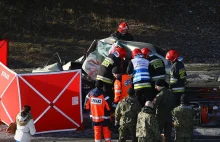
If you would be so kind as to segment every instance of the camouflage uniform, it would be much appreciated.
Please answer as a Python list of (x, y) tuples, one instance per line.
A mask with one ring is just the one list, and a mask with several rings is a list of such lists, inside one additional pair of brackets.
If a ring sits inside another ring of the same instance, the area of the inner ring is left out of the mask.
[(191, 106), (187, 105), (185, 105), (181, 104), (181, 105), (173, 109), (172, 113), (175, 119), (174, 121), (175, 135), (175, 141), (178, 142), (190, 142), (192, 141), (193, 131), (193, 123), (194, 111)]
[(157, 142), (161, 141), (161, 137), (159, 127), (157, 118), (155, 116), (155, 112), (153, 108), (146, 106), (145, 105), (142, 109), (142, 110), (138, 115), (138, 117), (136, 129), (136, 135), (138, 138), (138, 142)]
[(141, 107), (139, 103), (136, 98), (135, 98), (128, 96), (119, 102), (116, 108), (115, 113), (115, 123), (116, 125), (120, 124), (119, 133), (119, 142), (127, 141), (126, 140), (126, 136), (128, 135), (129, 131), (132, 136), (132, 140), (133, 142), (137, 141), (136, 134), (136, 128), (137, 116), (141, 109)]
[(165, 87), (163, 88), (162, 88), (155, 98), (154, 101), (154, 107), (156, 110), (156, 115), (159, 122), (159, 123), (160, 132), (162, 133), (164, 129), (164, 134), (166, 141), (166, 142), (171, 141), (172, 125), (172, 117), (171, 112), (173, 108), (174, 104), (174, 97), (171, 91)]

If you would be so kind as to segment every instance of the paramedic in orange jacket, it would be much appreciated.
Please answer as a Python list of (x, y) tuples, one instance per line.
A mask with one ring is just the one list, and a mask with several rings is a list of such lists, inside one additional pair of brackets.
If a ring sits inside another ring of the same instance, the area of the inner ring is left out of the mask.
[(116, 79), (114, 83), (114, 98), (113, 107), (116, 107), (119, 102), (124, 98), (127, 97), (127, 93), (128, 89), (132, 87), (131, 77), (130, 76), (126, 74), (122, 74), (121, 71), (122, 70), (118, 67), (114, 67), (112, 70), (113, 75)]
[(110, 111), (111, 107), (110, 104), (110, 100), (109, 96), (106, 96), (103, 91), (102, 89), (103, 85), (103, 82), (101, 81), (97, 81), (95, 85), (96, 87), (87, 94), (85, 101), (84, 107), (86, 110), (90, 110), (90, 116), (92, 120), (94, 132), (95, 142), (101, 142), (102, 138), (102, 131), (104, 135), (105, 142), (110, 142), (111, 140), (111, 131), (109, 127), (110, 123)]

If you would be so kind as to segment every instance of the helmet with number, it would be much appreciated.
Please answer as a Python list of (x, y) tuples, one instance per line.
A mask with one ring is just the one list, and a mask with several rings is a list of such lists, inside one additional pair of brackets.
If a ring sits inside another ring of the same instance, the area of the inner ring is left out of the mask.
[(135, 48), (132, 52), (132, 58), (133, 58), (137, 55), (141, 55), (142, 53), (140, 49), (139, 48)]
[(125, 59), (127, 52), (126, 54), (126, 49), (119, 46), (116, 46), (115, 48), (115, 52), (116, 50), (119, 54), (119, 57), (123, 59), (124, 57)]
[(127, 32), (129, 28), (127, 23), (125, 22), (123, 22), (119, 24), (118, 31), (120, 33), (127, 33)]
[(151, 50), (147, 48), (142, 48), (141, 51), (145, 58), (147, 58), (151, 52)]
[(169, 51), (168, 51), (166, 55), (166, 59), (172, 62), (173, 62), (179, 57), (179, 53), (175, 50), (171, 50)]

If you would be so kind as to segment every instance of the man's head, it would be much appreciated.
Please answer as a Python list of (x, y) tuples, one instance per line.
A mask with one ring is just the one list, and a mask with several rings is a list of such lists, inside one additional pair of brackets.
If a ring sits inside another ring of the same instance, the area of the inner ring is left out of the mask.
[(122, 34), (122, 35), (126, 35), (124, 34), (128, 33), (129, 28), (127, 23), (125, 22), (123, 22), (119, 24), (118, 28), (118, 32)]
[(135, 48), (132, 52), (132, 57), (134, 60), (134, 57), (138, 55), (142, 55), (142, 53), (140, 49), (139, 48)]
[(159, 91), (163, 88), (165, 87), (166, 83), (164, 79), (160, 79), (156, 81), (155, 84), (155, 89)]
[(175, 62), (178, 58), (180, 55), (176, 50), (169, 50), (166, 55), (166, 59), (172, 62)]
[(103, 82), (101, 80), (97, 80), (95, 84), (95, 87), (99, 89), (102, 89), (103, 87)]
[(146, 101), (145, 106), (153, 108), (153, 103), (150, 101)]
[(141, 51), (143, 55), (145, 58), (149, 58), (149, 56), (151, 52), (151, 50), (145, 47), (146, 48), (142, 48)]
[(180, 100), (181, 104), (189, 104), (188, 96), (185, 94), (182, 95)]
[(23, 110), (23, 111), (27, 113), (31, 111), (31, 107), (28, 105), (24, 105)]
[(119, 67), (115, 67), (112, 69), (112, 73), (115, 78), (117, 78), (117, 76), (121, 74), (121, 69)]
[(135, 92), (133, 88), (129, 88), (127, 92), (130, 97), (134, 97), (135, 96)]

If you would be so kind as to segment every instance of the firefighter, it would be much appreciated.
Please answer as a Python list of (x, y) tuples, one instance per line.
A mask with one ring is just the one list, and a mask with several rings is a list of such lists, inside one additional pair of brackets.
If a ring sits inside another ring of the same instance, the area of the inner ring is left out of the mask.
[(150, 79), (150, 74), (148, 69), (149, 65), (149, 61), (143, 57), (142, 53), (140, 49), (137, 48), (132, 51), (132, 58), (133, 58), (130, 62), (127, 68), (127, 74), (131, 75), (133, 78), (133, 83), (135, 92), (135, 96), (136, 94), (138, 100), (142, 106), (143, 107), (146, 101), (150, 100), (151, 102), (152, 100), (152, 89)]
[[(151, 54), (151, 50), (147, 48), (143, 48), (141, 49), (143, 56), (144, 54), (144, 57), (150, 61), (149, 70), (149, 71), (151, 74), (151, 80), (152, 88), (155, 88), (155, 82), (160, 79), (165, 79), (166, 72), (165, 71), (165, 65), (162, 59), (155, 55), (153, 55)], [(154, 97), (153, 95), (154, 98), (158, 92), (157, 90), (154, 90), (154, 95), (153, 93)]]
[(116, 107), (119, 102), (126, 97), (127, 97), (127, 93), (128, 89), (132, 87), (132, 84), (130, 76), (126, 74), (122, 74), (120, 68), (118, 67), (114, 67), (112, 71), (113, 75), (116, 79), (114, 83), (114, 98), (113, 107)]
[(166, 59), (170, 61), (172, 64), (170, 72), (170, 87), (173, 93), (174, 93), (175, 99), (175, 106), (178, 106), (180, 104), (180, 100), (181, 96), (185, 91), (186, 76), (187, 76), (185, 68), (183, 63), (179, 60), (178, 61), (179, 55), (179, 53), (175, 50), (169, 50), (166, 55)]
[(119, 24), (118, 29), (117, 31), (110, 35), (113, 37), (119, 40), (132, 41), (134, 40), (134, 37), (128, 32), (129, 30), (128, 24), (125, 22), (123, 22)]
[(109, 142), (111, 141), (111, 137), (110, 122), (110, 113), (111, 105), (110, 107), (111, 102), (110, 101), (109, 96), (105, 95), (106, 94), (102, 91), (103, 83), (102, 81), (97, 81), (95, 85), (96, 87), (87, 94), (85, 101), (84, 107), (86, 110), (90, 110), (91, 115), (90, 116), (92, 120), (94, 132), (95, 142), (101, 142), (102, 136), (102, 131), (104, 135), (105, 142)]
[(101, 80), (103, 83), (103, 91), (107, 93), (113, 103), (114, 94), (113, 89), (113, 82), (114, 78), (112, 73), (112, 69), (115, 67), (117, 67), (121, 68), (122, 71), (123, 69), (123, 61), (126, 56), (126, 51), (125, 49), (118, 46), (117, 46), (114, 51), (105, 58), (101, 64), (97, 75), (97, 80)]

